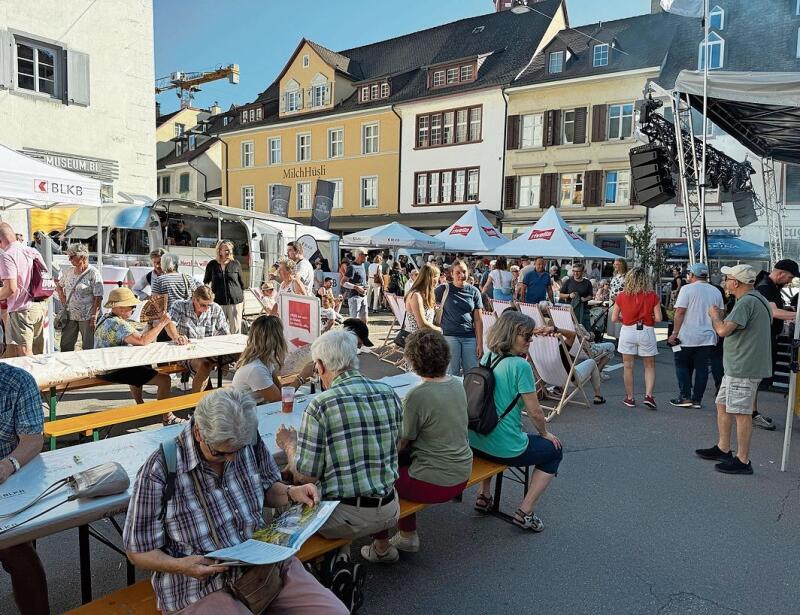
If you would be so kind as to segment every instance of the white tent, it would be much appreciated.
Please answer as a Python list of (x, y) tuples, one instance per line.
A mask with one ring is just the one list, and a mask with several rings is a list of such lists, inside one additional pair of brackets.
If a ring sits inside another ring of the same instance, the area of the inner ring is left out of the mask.
[(534, 257), (541, 256), (545, 258), (583, 258), (612, 260), (618, 258), (618, 255), (603, 250), (587, 242), (569, 227), (554, 207), (550, 207), (536, 224), (523, 230), (520, 236), (499, 247), (492, 254), (496, 255), (515, 256), (528, 255)]
[(444, 251), (472, 253), (479, 252), (491, 252), (508, 241), (489, 221), (477, 205), (467, 211), (452, 225), (434, 237), (444, 241)]
[(439, 239), (435, 238), (396, 222), (342, 236), (342, 243), (349, 246), (361, 246), (371, 248), (409, 248), (430, 251), (443, 250), (444, 242)]

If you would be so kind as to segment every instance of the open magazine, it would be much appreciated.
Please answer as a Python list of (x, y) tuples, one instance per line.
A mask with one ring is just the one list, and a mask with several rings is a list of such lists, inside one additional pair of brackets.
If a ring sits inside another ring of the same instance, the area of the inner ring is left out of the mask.
[(323, 501), (312, 507), (299, 504), (293, 506), (273, 520), (266, 528), (256, 531), (252, 538), (235, 546), (210, 552), (205, 557), (219, 560), (226, 565), (262, 565), (276, 563), (287, 559), (297, 553), (305, 542), (324, 524), (338, 504), (338, 501)]

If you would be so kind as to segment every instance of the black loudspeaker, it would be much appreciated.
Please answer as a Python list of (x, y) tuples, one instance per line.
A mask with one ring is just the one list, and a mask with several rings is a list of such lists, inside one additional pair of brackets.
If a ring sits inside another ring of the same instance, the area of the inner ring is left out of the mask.
[(744, 227), (757, 221), (757, 216), (755, 211), (754, 194), (750, 191), (738, 192), (733, 193), (733, 204), (734, 212), (737, 222), (740, 227)]
[(663, 146), (648, 144), (630, 150), (630, 161), (633, 189), (638, 203), (646, 207), (654, 207), (675, 198), (676, 193), (671, 170), (672, 164), (668, 152)]

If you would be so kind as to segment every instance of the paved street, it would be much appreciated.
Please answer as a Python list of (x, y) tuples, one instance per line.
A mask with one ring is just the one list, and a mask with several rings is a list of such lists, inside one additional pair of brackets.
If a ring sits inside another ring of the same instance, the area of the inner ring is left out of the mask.
[[(763, 394), (764, 409), (779, 425), (777, 432), (754, 431), (752, 456), (755, 473), (752, 477), (726, 476), (713, 471), (713, 464), (695, 457), (692, 449), (714, 443), (715, 427), (710, 389), (703, 410), (677, 409), (667, 403), (676, 390), (671, 352), (665, 346), (658, 359), (657, 412), (623, 407), (622, 370), (614, 370), (604, 389), (608, 404), (588, 409), (571, 405), (550, 426), (564, 443), (566, 453), (560, 474), (536, 510), (547, 526), (543, 534), (527, 534), (495, 518), (476, 518), (470, 513), (475, 489), (465, 494), (464, 503), (433, 506), (419, 516), (422, 550), (414, 555), (403, 554), (400, 564), (388, 567), (370, 566), (364, 614), (421, 613), (444, 614), (554, 611), (567, 614), (623, 613), (640, 614), (775, 614), (796, 612), (800, 591), (794, 578), (800, 535), (800, 438), (797, 432), (790, 473), (779, 473), (785, 403), (778, 394)], [(76, 529), (38, 541), (48, 576), (54, 614), (80, 604)], [(93, 583), (96, 597), (125, 585), (122, 559), (103, 547), (93, 545)], [(60, 406), (64, 414), (127, 402), (127, 394), (114, 386), (105, 391), (76, 394)], [(3, 598), (0, 614), (13, 613), (8, 575), (1, 574), (0, 587)], [(507, 482), (502, 507), (510, 512), (518, 505), (519, 486)], [(380, 339), (385, 315), (373, 322), (373, 339)], [(391, 368), (382, 366), (370, 375), (391, 374)]]

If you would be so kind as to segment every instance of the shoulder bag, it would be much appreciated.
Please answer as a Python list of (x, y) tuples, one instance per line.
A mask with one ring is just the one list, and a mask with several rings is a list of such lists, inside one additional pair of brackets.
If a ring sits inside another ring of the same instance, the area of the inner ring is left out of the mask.
[(89, 273), (90, 269), (88, 267), (78, 278), (69, 294), (61, 312), (57, 316), (54, 320), (53, 325), (55, 330), (60, 331), (64, 329), (64, 328), (70, 320), (69, 315), (69, 303), (80, 281)]
[(447, 283), (440, 304), (436, 308), (434, 314), (433, 320), (433, 324), (440, 327), (443, 315), (443, 312), (446, 300), (448, 296), (450, 283)]
[(407, 315), (405, 311), (402, 323), (401, 322), (401, 327), (394, 340), (395, 345), (401, 348), (405, 348), (406, 340), (410, 333), (404, 327), (406, 321)]

